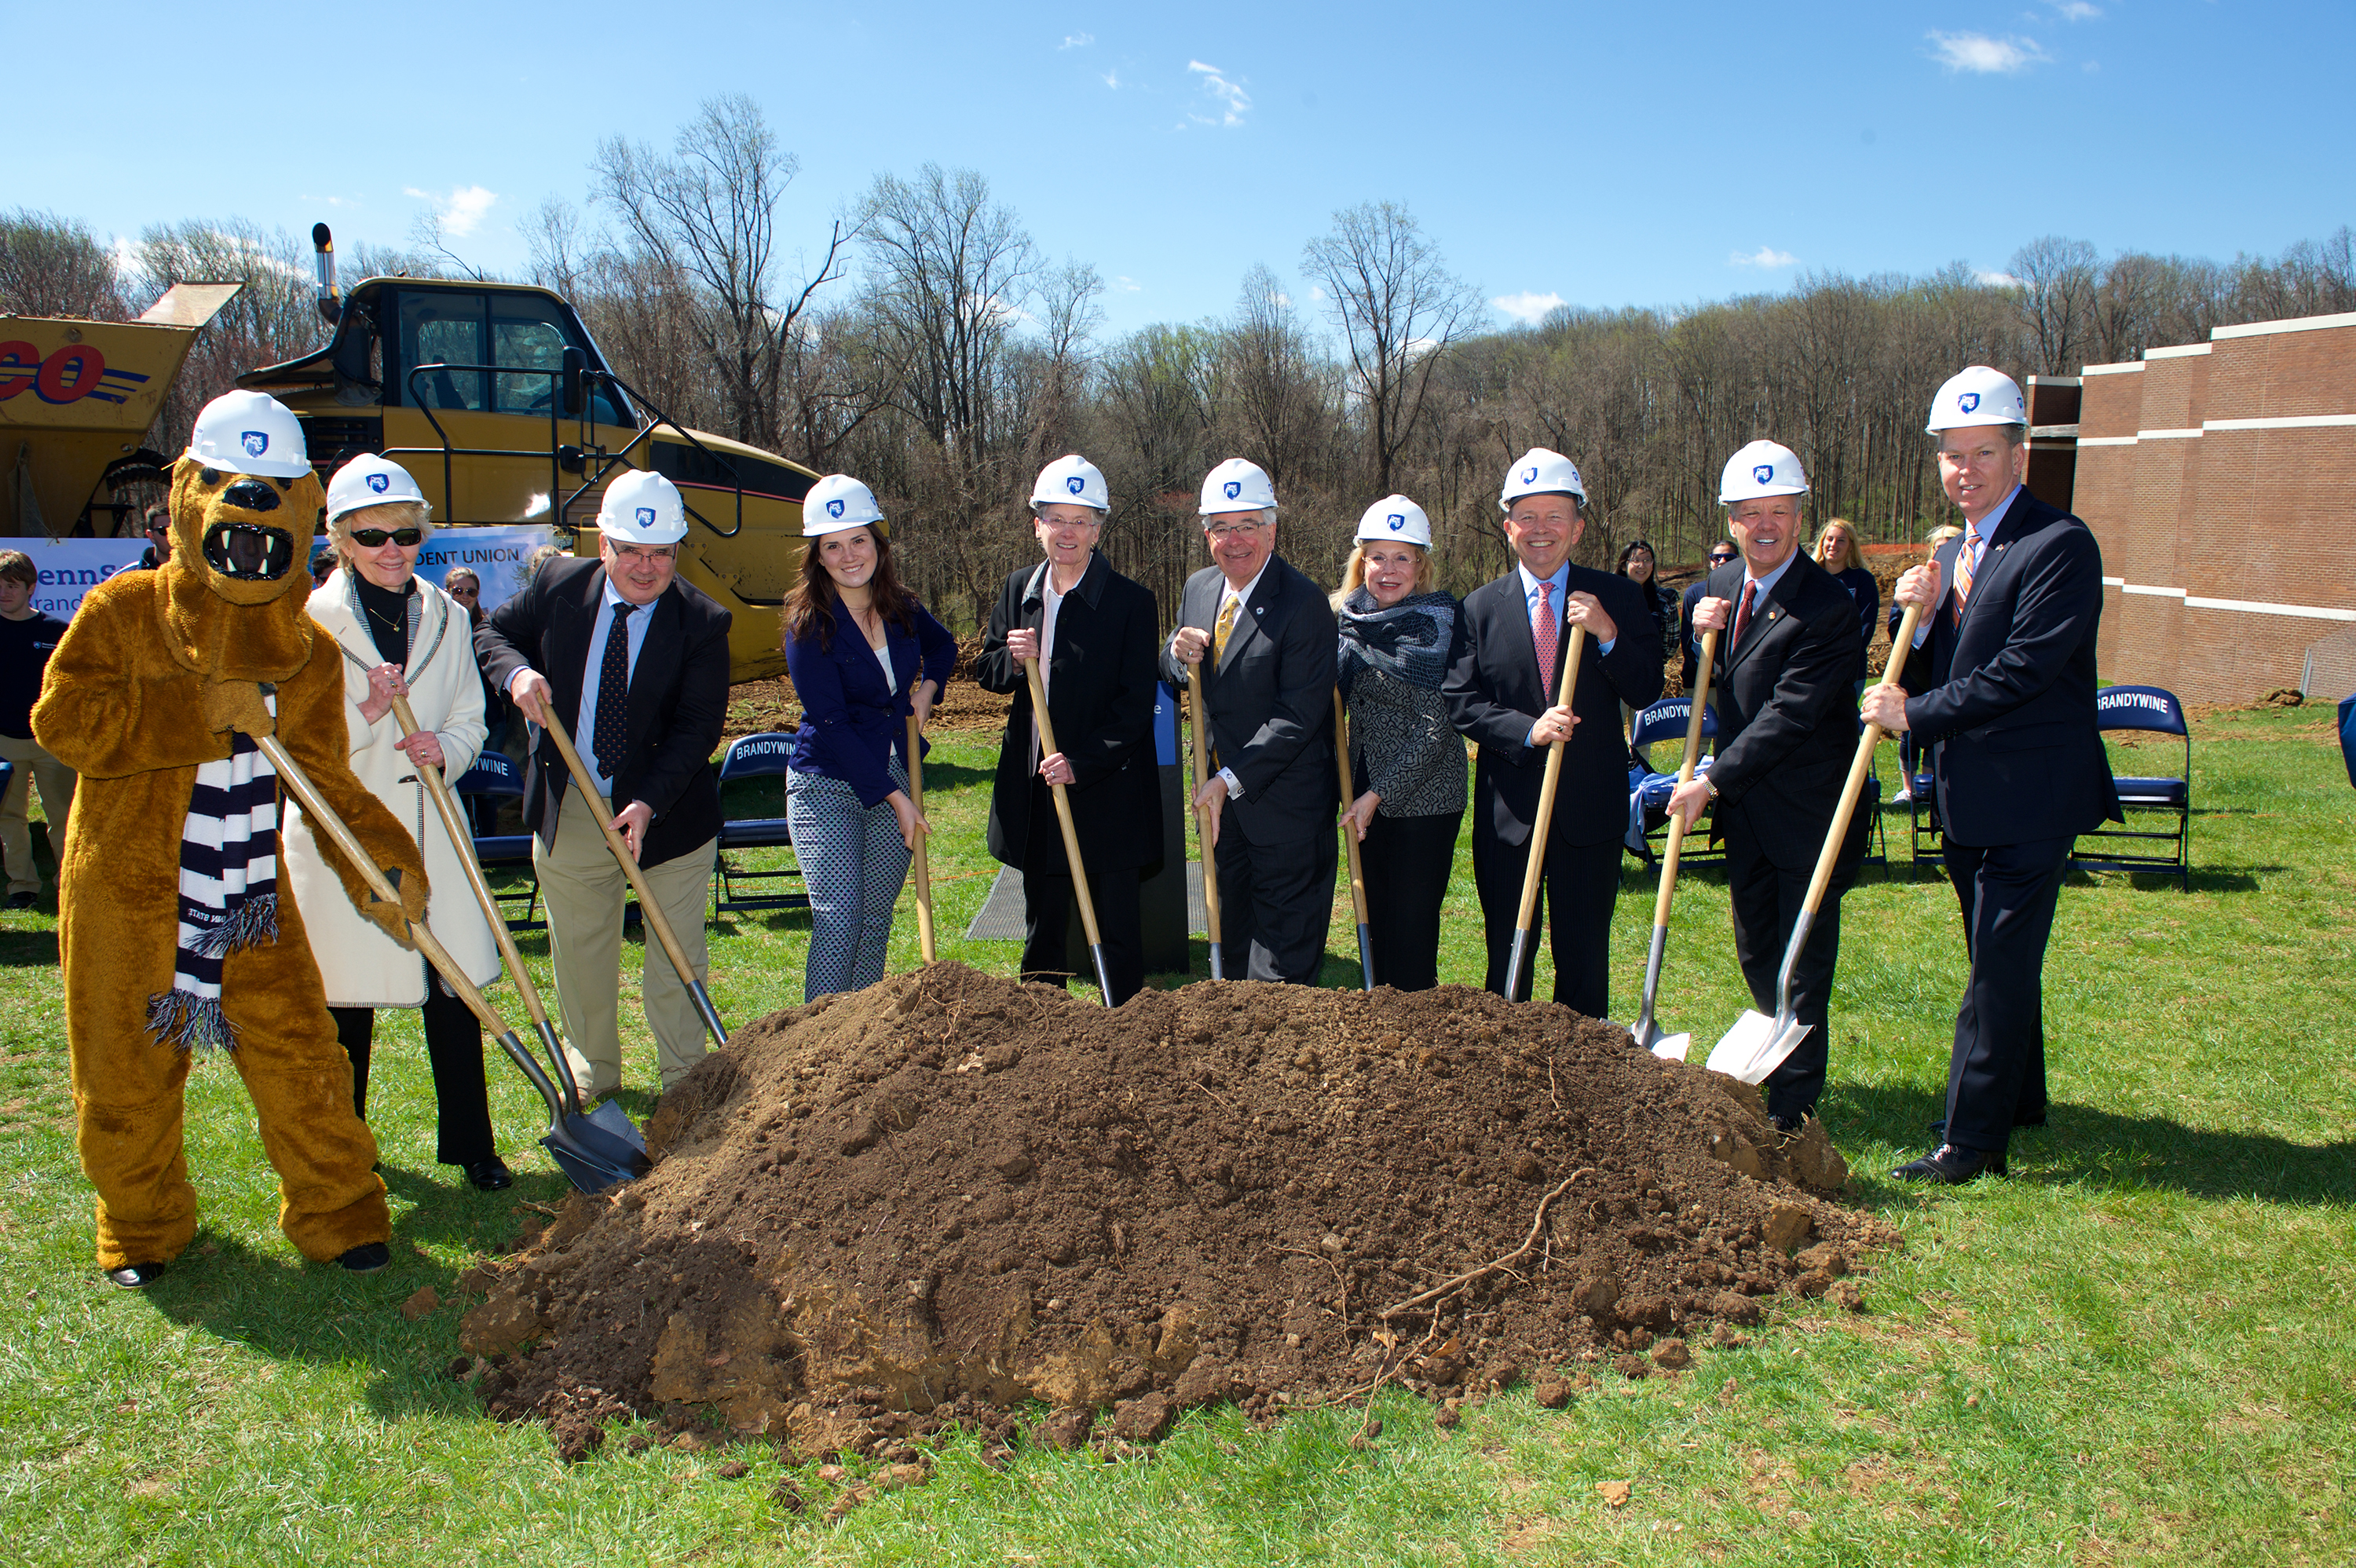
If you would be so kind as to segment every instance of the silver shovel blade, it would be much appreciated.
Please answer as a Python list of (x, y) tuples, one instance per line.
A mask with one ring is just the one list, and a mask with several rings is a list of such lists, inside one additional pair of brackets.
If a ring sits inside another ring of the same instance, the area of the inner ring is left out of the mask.
[(1778, 1021), (1754, 1010), (1747, 1010), (1714, 1047), (1707, 1061), (1708, 1068), (1756, 1086), (1780, 1066), (1807, 1034), (1810, 1027), (1786, 1021), (1779, 1026)]
[(584, 1115), (586, 1122), (603, 1132), (626, 1143), (643, 1155), (646, 1147), (643, 1135), (622, 1107), (610, 1098), (599, 1102), (594, 1108)]
[(1692, 1039), (1691, 1033), (1681, 1033), (1655, 1039), (1649, 1048), (1651, 1053), (1659, 1058), (1682, 1061), (1687, 1060)]

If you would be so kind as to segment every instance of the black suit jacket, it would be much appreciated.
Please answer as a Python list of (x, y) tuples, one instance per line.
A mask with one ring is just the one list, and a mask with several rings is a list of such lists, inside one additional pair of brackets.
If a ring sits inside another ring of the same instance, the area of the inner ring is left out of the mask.
[[(1244, 787), (1244, 798), (1228, 803), (1224, 814), (1252, 845), (1277, 844), (1312, 831), (1332, 831), (1340, 794), (1333, 744), (1333, 704), (1338, 649), (1336, 624), (1324, 592), (1279, 556), (1272, 556), (1231, 633), (1225, 658), (1215, 665), (1207, 652), (1201, 667), (1209, 729), (1219, 764), (1233, 770)], [(1182, 596), (1180, 624), (1213, 631), (1227, 584), (1215, 566), (1191, 576)], [(1186, 687), (1187, 668), (1163, 643), (1161, 674), (1177, 688)]]
[[(1527, 604), (1517, 571), (1474, 590), (1463, 602), (1464, 645), (1443, 686), (1453, 727), (1476, 743), (1474, 830), (1508, 846), (1526, 842), (1537, 816), (1547, 749), (1526, 745), (1529, 729), (1558, 694), (1542, 688)], [(1621, 703), (1641, 709), (1658, 699), (1665, 678), (1659, 634), (1639, 586), (1622, 577), (1571, 564), (1564, 598), (1580, 591), (1594, 595), (1615, 624), (1616, 638), (1608, 658), (1591, 636), (1585, 644), (1571, 707), (1579, 721), (1566, 747), (1549, 842), (1588, 847), (1625, 836), (1628, 814), (1629, 761), (1619, 712)], [(1567, 622), (1558, 630), (1558, 648), (1568, 647)]]
[[(656, 813), (643, 843), (642, 864), (657, 865), (699, 847), (716, 835), (721, 818), (717, 782), (710, 759), (723, 734), (728, 689), (730, 613), (684, 580), (677, 578), (648, 609), (651, 618), (629, 683), (625, 758), (611, 781), (617, 807), (641, 800)], [(581, 701), (592, 635), (607, 580), (602, 563), (588, 559), (550, 561), (520, 592), (501, 603), (477, 630), (477, 650), (485, 673), (502, 692), (519, 669), (531, 667), (550, 680), (556, 716), (572, 727)], [(527, 766), (525, 824), (552, 844), (559, 802), (572, 779), (552, 737), (543, 733)], [(593, 738), (584, 732), (572, 738), (585, 758)]]
[(2074, 836), (2121, 816), (2096, 714), (2096, 636), (2103, 596), (2098, 542), (2079, 519), (2037, 498), (2023, 486), (1990, 537), (1959, 625), (1954, 620), (1954, 566), (1964, 539), (1948, 540), (1936, 552), (1944, 592), (1930, 610), (1931, 634), (1905, 662), (1906, 722), (1930, 752), (1944, 831), (1960, 845), (1980, 848)]
[[(1162, 802), (1151, 735), (1157, 688), (1155, 648), (1161, 622), (1151, 592), (1115, 571), (1102, 553), (1093, 553), (1081, 580), (1062, 602), (1046, 670), (1050, 717), (1057, 743), (1073, 768), (1074, 783), (1066, 789), (1086, 866), (1136, 868), (1159, 862), (1162, 857)], [(1005, 648), (1009, 630), (1041, 627), (1047, 566), (1044, 561), (1009, 575), (996, 604), (972, 673), (984, 690), (1012, 694), (993, 787), (987, 843), (993, 857), (1021, 867), (1034, 832), (1061, 842), (1055, 820), (1032, 820), (1032, 699), (1026, 672)]]
[[(1708, 700), (1718, 718), (1718, 750), (1708, 775), (1719, 793), (1714, 816), (1720, 834), (1748, 834), (1770, 863), (1783, 871), (1812, 868), (1818, 858), (1859, 738), (1853, 697), (1858, 618), (1855, 600), (1840, 581), (1804, 553), (1795, 553), (1785, 571), (1757, 602), (1741, 642), (1729, 646), (1732, 625), (1722, 632)], [(1747, 571), (1739, 560), (1709, 574), (1703, 595), (1740, 604)], [(1848, 837), (1861, 849), (1868, 817), (1862, 810), (1852, 816)]]

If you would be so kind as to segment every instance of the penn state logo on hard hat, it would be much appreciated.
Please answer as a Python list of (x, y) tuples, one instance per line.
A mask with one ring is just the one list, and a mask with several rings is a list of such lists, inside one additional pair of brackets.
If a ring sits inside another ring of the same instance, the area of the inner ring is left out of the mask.
[(1226, 498), (1232, 500), (1239, 497), (1242, 486), (1239, 481), (1229, 481), (1223, 484), (1223, 493)]
[(1976, 392), (1965, 392), (1959, 395), (1958, 403), (1961, 411), (1967, 413), (1976, 412), (1980, 401), (1980, 394)]
[(1522, 482), (1526, 484), (1535, 483), (1537, 477), (1538, 470), (1535, 464), (1525, 470), (1522, 476)]
[(269, 443), (268, 433), (259, 431), (247, 431), (241, 433), (241, 442), (243, 449), (249, 456), (259, 457), (264, 455)]
[(1760, 464), (1755, 466), (1752, 471), (1755, 482), (1764, 485), (1772, 482), (1773, 477), (1772, 464)]
[(1085, 478), (1080, 475), (1075, 475), (1068, 477), (1066, 482), (1067, 491), (1074, 496), (1080, 496), (1085, 488)]
[(826, 509), (830, 517), (838, 519), (844, 516), (845, 503), (841, 498), (828, 500)]
[(386, 494), (390, 487), (390, 476), (382, 474), (372, 474), (366, 476), (366, 483), (369, 489), (376, 494)]
[(1387, 520), (1388, 528), (1395, 532), (1403, 529), (1406, 520), (1403, 514), (1392, 513), (1387, 516)]
[(635, 509), (635, 517), (638, 526), (650, 528), (656, 524), (657, 518), (656, 509), (650, 507), (642, 507)]

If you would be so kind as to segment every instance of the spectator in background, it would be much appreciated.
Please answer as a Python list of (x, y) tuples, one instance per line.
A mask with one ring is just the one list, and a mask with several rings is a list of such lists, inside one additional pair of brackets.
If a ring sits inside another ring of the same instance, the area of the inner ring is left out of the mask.
[(141, 569), (155, 571), (169, 560), (172, 549), (168, 505), (149, 506), (145, 511), (144, 530), (147, 544), (138, 564)]
[(1655, 554), (1649, 543), (1638, 539), (1621, 550), (1616, 569), (1617, 574), (1635, 583), (1644, 593), (1661, 642), (1665, 660), (1676, 654), (1682, 611), (1677, 599), (1657, 580)]
[(1815, 552), (1816, 560), (1848, 592), (1857, 605), (1859, 633), (1858, 667), (1854, 679), (1862, 681), (1868, 676), (1867, 660), (1880, 610), (1878, 585), (1870, 571), (1866, 569), (1853, 527), (1845, 520), (1836, 517), (1829, 520), (1818, 537)]
[(330, 542), (311, 558), (309, 568), (315, 591), (323, 586), (335, 572), (337, 565), (337, 553), (336, 546)]
[(1721, 539), (1709, 549), (1704, 572), (1688, 586), (1682, 596), (1680, 624), (1683, 648), (1682, 690), (1691, 693), (1697, 678), (1698, 636), (1692, 630), (1695, 610), (1705, 591), (1708, 574), (1736, 560), (1739, 553), (1730, 541)]
[[(480, 604), (481, 585), (478, 574), (471, 568), (457, 566), (450, 569), (445, 575), (443, 591), (468, 615), (470, 627), (479, 627), (486, 618)], [(503, 693), (498, 691), (487, 673), (481, 678), (485, 695), (485, 716), (489, 733), (496, 736), (504, 734), (508, 722), (510, 706)]]
[(27, 816), (32, 787), (37, 780), (54, 854), (61, 850), (77, 774), (33, 739), (29, 710), (39, 694), (48, 657), (65, 630), (65, 623), (33, 609), (30, 601), (38, 581), (37, 570), (26, 553), (0, 549), (0, 755), (15, 767), (4, 798), (0, 798), (0, 855), (5, 855), (8, 908), (29, 909), (36, 903), (41, 886), (33, 858)]
[[(1892, 804), (1911, 803), (1913, 798), (1912, 787), (1919, 768), (1920, 747), (1912, 731), (1900, 735), (1901, 774), (1899, 789), (1891, 796)], [(1955, 525), (1942, 525), (1932, 531), (1926, 538), (1926, 559), (1935, 555), (1940, 546), (1949, 539), (1959, 537), (1964, 530)], [(1887, 626), (1893, 640), (1903, 613), (1902, 607), (1893, 600), (1888, 611)]]

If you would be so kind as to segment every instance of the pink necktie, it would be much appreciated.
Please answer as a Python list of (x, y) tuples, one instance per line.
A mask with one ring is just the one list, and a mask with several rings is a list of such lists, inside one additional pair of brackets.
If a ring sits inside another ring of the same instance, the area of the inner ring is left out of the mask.
[(1537, 584), (1539, 601), (1533, 616), (1533, 635), (1543, 689), (1548, 696), (1548, 706), (1552, 706), (1551, 695), (1555, 689), (1555, 673), (1558, 650), (1557, 620), (1550, 605), (1551, 581)]
[(1957, 555), (1954, 580), (1953, 621), (1958, 625), (1967, 603), (1972, 585), (1974, 561), (1979, 539), (1976, 524), (1968, 528)]

